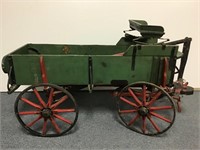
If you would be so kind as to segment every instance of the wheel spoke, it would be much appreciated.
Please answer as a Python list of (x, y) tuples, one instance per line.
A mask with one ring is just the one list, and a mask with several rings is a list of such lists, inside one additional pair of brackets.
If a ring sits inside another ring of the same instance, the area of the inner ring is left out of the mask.
[(75, 109), (54, 109), (53, 112), (58, 113), (71, 112), (75, 112)]
[(152, 120), (150, 116), (147, 116), (147, 117), (153, 126), (157, 131), (158, 132), (160, 132), (160, 129), (156, 123)]
[(123, 97), (120, 97), (120, 101), (121, 100), (132, 106), (137, 107), (138, 107), (136, 104), (128, 100)]
[(151, 99), (149, 103), (146, 104), (147, 106), (151, 106), (159, 97), (162, 93), (160, 90), (159, 92), (157, 92), (155, 96)]
[(172, 123), (172, 121), (154, 112), (150, 112), (150, 114), (156, 117), (169, 123)]
[(54, 109), (55, 108), (66, 100), (68, 97), (66, 94), (65, 97), (64, 95), (61, 99), (60, 97), (60, 100), (51, 106), (51, 109)]
[(159, 106), (157, 107), (150, 107), (149, 110), (152, 111), (157, 110), (161, 110), (172, 109), (174, 107), (170, 106)]
[(131, 95), (136, 102), (141, 106), (143, 104), (141, 102), (131, 89), (132, 88), (128, 88), (128, 90)]
[(59, 115), (55, 114), (54, 113), (54, 117), (55, 117), (71, 125), (72, 123), (70, 120), (66, 119)]
[(56, 94), (59, 94), (63, 92), (61, 91), (54, 91), (53, 93), (54, 97)]
[(143, 100), (143, 105), (146, 106), (146, 85), (144, 83), (142, 93), (143, 98), (142, 96)]
[(157, 93), (158, 92), (152, 92), (151, 94), (150, 92), (150, 97), (154, 97)]
[[(124, 92), (120, 94), (120, 96), (129, 97), (132, 95), (128, 92)], [(134, 91), (134, 93), (137, 97), (141, 97), (142, 96), (141, 92), (137, 91)], [(149, 95), (148, 92), (147, 94)]]
[(34, 103), (27, 99), (22, 97), (21, 100), (26, 103), (38, 109), (42, 109), (42, 107), (41, 106)]
[(146, 116), (142, 117), (142, 131), (145, 135), (146, 131)]
[(128, 124), (128, 126), (132, 125), (140, 116), (138, 113)]
[(36, 89), (35, 87), (33, 90), (35, 94), (41, 105), (45, 108), (47, 107), (46, 103), (44, 102), (39, 93)]
[(129, 92), (124, 92), (119, 95), (121, 96), (127, 97), (131, 96)]
[(31, 115), (40, 114), (40, 111), (23, 111), (25, 112), (20, 112), (17, 114), (22, 115)]
[(47, 125), (47, 119), (44, 119), (44, 121), (42, 131), (42, 135), (45, 136), (47, 131), (47, 127), (46, 129)]
[(40, 115), (39, 115), (36, 119), (26, 125), (27, 127), (31, 127), (33, 125), (43, 117)]
[(132, 109), (130, 110), (119, 110), (119, 113), (122, 113), (120, 114), (125, 113), (130, 113), (137, 112), (137, 110)]
[(57, 123), (56, 123), (54, 118), (52, 117), (51, 116), (50, 120), (55, 129), (58, 134), (60, 134), (61, 130), (58, 126)]
[(48, 100), (47, 106), (50, 107), (52, 103), (53, 99), (53, 94), (54, 90), (55, 89), (51, 88)]

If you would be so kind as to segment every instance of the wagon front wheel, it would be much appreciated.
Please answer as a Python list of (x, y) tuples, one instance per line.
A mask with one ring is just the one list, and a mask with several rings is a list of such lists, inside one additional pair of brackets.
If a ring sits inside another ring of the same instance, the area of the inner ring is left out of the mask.
[(156, 135), (161, 134), (165, 132), (171, 127), (174, 122), (175, 118), (175, 108), (172, 99), (167, 92), (162, 89), (162, 87), (160, 87), (154, 84), (146, 82), (136, 82), (138, 83), (131, 84), (127, 86), (120, 92), (117, 103), (117, 107), (119, 116), (126, 127), (132, 130), (142, 134), (149, 135)]
[(34, 135), (41, 136), (46, 136), (50, 137), (63, 135), (72, 129), (76, 122), (78, 117), (78, 108), (74, 98), (70, 93), (63, 88), (55, 85), (46, 83), (30, 86), (20, 93), (16, 100), (15, 105), (15, 113), (18, 120), (23, 127), (30, 133)]

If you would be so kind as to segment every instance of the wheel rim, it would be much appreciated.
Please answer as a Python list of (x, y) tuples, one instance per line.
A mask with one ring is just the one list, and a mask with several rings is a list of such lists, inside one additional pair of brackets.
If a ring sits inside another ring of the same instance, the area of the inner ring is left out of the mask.
[(36, 85), (30, 86), (20, 93), (16, 100), (15, 105), (15, 113), (17, 118), (22, 126), (33, 135), (50, 137), (53, 136), (59, 136), (64, 134), (71, 130), (75, 124), (78, 118), (78, 108), (74, 98), (70, 93), (61, 87), (51, 84), (45, 83)]
[(120, 118), (126, 127), (132, 130), (142, 134), (149, 135), (156, 135), (161, 134), (165, 132), (171, 127), (174, 122), (175, 118), (175, 108), (172, 99), (167, 92), (166, 92), (161, 88), (154, 84), (146, 82), (136, 82), (138, 83), (131, 84), (127, 86), (120, 92), (117, 103), (118, 113)]

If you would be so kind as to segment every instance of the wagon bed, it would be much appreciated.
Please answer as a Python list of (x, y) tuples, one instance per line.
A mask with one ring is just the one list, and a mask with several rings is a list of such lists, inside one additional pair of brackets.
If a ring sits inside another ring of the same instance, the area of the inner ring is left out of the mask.
[[(164, 34), (164, 29), (160, 26), (149, 26), (146, 21), (136, 20), (130, 20), (130, 25), (131, 31), (136, 30), (140, 32), (141, 36), (135, 36), (129, 33), (129, 31), (125, 31), (125, 37), (122, 37), (116, 45), (91, 45), (51, 44), (27, 44), (4, 57), (2, 61), (2, 68), (4, 72), (8, 74), (8, 92), (12, 93), (21, 85), (31, 85), (20, 93), (15, 103), (15, 109), (16, 117), (25, 129), (34, 135), (43, 136), (58, 136), (64, 134), (72, 129), (76, 122), (78, 117), (78, 108), (75, 99), (69, 92), (74, 89), (81, 89), (86, 86), (91, 93), (95, 86), (114, 86), (118, 88), (112, 93), (117, 99), (116, 103), (119, 116), (126, 127), (139, 133), (147, 135), (155, 135), (160, 134), (168, 130), (173, 124), (175, 117), (175, 111), (174, 100), (176, 103), (179, 111), (181, 111), (180, 102), (180, 94), (193, 94), (193, 89), (187, 86), (188, 83), (183, 81), (182, 78), (188, 55), (190, 46), (191, 38), (186, 38), (181, 40), (170, 42), (168, 40), (158, 43), (158, 39)], [(183, 50), (178, 52), (178, 44), (183, 44)], [(181, 59), (179, 68), (176, 65), (177, 59)], [(174, 82), (175, 74), (177, 74), (178, 80)], [(39, 130), (37, 126), (41, 126)]]
[[(12, 61), (14, 75), (15, 84), (20, 85), (30, 85), (40, 83), (42, 83), (40, 64), (40, 57), (42, 56), (44, 60), (48, 82), (58, 85), (86, 85), (90, 84), (97, 85), (116, 85), (127, 84), (138, 81), (145, 81), (160, 84), (162, 81), (163, 59), (167, 58), (171, 65), (167, 73), (167, 84), (172, 84), (175, 67), (173, 61), (177, 54), (178, 46), (171, 45), (163, 47), (162, 45), (130, 45), (129, 47), (125, 46), (117, 45), (62, 45), (37, 44), (28, 44), (8, 55)], [(9, 67), (5, 66), (4, 70), (7, 74), (9, 71)], [(91, 72), (89, 70), (89, 65), (93, 66)], [(120, 52), (124, 54), (119, 57)], [(91, 83), (88, 82), (92, 79)]]

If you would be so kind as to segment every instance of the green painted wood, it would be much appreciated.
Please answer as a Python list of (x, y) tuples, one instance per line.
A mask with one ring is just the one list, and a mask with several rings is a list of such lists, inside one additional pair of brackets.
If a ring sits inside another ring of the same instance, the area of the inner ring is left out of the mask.
[(100, 56), (93, 56), (94, 77), (94, 84), (111, 84), (111, 81), (114, 80), (126, 80), (130, 83), (138, 81), (150, 81), (150, 77), (152, 64), (152, 57), (137, 57), (136, 59), (135, 68), (133, 71), (131, 68), (132, 61), (132, 57), (128, 56), (124, 57), (116, 56), (108, 56), (104, 57)]
[[(69, 84), (75, 84), (79, 85), (84, 84), (88, 84), (88, 70), (87, 66), (88, 62), (88, 57), (86, 56), (75, 56), (51, 55), (49, 56), (44, 56), (44, 58), (46, 69), (47, 74), (48, 82), (53, 83), (58, 85)], [(35, 55), (35, 56), (31, 55), (27, 56), (21, 55), (18, 56), (13, 56), (13, 58), (14, 70), (16, 79), (16, 83), (20, 85), (28, 85), (36, 83), (40, 83), (42, 82), (41, 78), (41, 74), (39, 60), (39, 55)]]
[[(160, 65), (159, 61), (155, 61), (155, 56), (158, 59), (165, 57), (170, 58), (176, 56), (178, 46), (167, 46), (164, 48), (160, 45), (144, 45), (140, 46), (136, 45), (132, 45), (128, 47), (127, 45), (70, 45), (40, 44), (28, 44), (23, 47), (6, 56), (3, 63), (4, 65), (4, 71), (8, 72), (10, 64), (14, 66), (14, 71), (15, 77), (14, 81), (19, 85), (29, 85), (42, 82), (41, 78), (41, 74), (39, 60), (40, 55), (44, 57), (45, 64), (47, 73), (47, 77), (49, 82), (59, 85), (88, 85), (88, 57), (92, 57), (93, 61), (93, 81), (95, 85), (110, 85), (112, 80), (126, 80), (130, 83), (138, 81), (146, 81), (156, 83), (160, 82), (161, 78), (160, 78), (162, 71), (161, 72), (163, 66), (157, 67)], [(134, 70), (132, 69), (133, 61), (132, 57), (134, 48), (137, 48), (135, 55), (134, 65)], [(120, 53), (124, 51), (124, 56), (114, 56), (114, 54)], [(36, 50), (41, 54), (39, 55), (34, 51), (29, 49), (31, 48)], [(168, 78), (171, 78), (170, 69), (168, 73)], [(154, 74), (158, 74), (158, 77), (153, 77)], [(10, 58), (12, 59), (5, 59)]]
[(49, 44), (27, 44), (27, 45), (17, 51), (16, 51), (12, 54), (27, 54), (32, 55), (36, 54), (35, 52), (30, 50), (31, 48), (37, 50), (40, 54), (49, 55), (114, 55), (112, 54), (123, 52), (127, 50), (127, 45), (123, 46), (125, 45), (71, 45), (67, 44), (63, 45)]
[[(168, 46), (163, 47), (160, 45), (137, 45), (139, 46), (135, 45), (131, 45), (131, 47), (130, 45), (126, 51), (125, 56), (128, 55), (132, 55), (132, 48), (133, 50), (135, 46), (137, 48), (137, 52), (136, 55), (139, 56), (150, 56), (154, 57), (152, 56), (167, 57), (171, 57), (172, 55), (175, 56), (175, 54), (176, 54), (178, 50), (178, 46), (166, 45)], [(173, 53), (173, 48), (175, 48), (175, 50)]]

